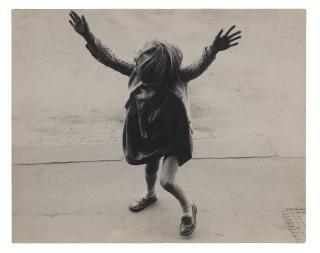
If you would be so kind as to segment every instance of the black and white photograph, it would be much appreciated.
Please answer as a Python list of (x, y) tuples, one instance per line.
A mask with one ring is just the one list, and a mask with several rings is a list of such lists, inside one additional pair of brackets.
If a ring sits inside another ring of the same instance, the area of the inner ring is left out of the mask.
[(12, 9), (12, 242), (17, 243), (305, 243), (306, 236), (306, 9)]

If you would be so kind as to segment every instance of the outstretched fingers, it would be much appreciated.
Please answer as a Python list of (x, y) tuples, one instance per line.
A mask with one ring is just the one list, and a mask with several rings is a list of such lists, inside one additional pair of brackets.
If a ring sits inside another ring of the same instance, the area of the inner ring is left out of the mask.
[(81, 18), (82, 20), (82, 21), (86, 28), (87, 26), (88, 28), (88, 24), (83, 14)]
[(221, 29), (217, 35), (216, 38), (220, 38), (223, 32), (223, 29)]
[(226, 33), (228, 40), (229, 38), (229, 47), (231, 47), (235, 46), (239, 44), (239, 42), (231, 43), (232, 42), (233, 42), (240, 39), (241, 37), (242, 36), (238, 34), (241, 34), (241, 31), (237, 31), (229, 35), (228, 35), (230, 32), (235, 26), (232, 26), (229, 30), (227, 34)]
[(227, 31), (225, 35), (228, 36), (231, 31), (237, 26), (234, 25), (230, 27), (228, 31)]
[(79, 15), (74, 11), (72, 9), (70, 12), (76, 19), (80, 19)]
[(241, 36), (236, 36), (238, 37), (235, 37), (231, 39), (229, 39), (229, 43), (230, 42), (237, 40), (241, 38)]
[(228, 38), (230, 38), (230, 39), (235, 36), (241, 33), (241, 31), (236, 31), (238, 32), (235, 32), (229, 35)]
[(70, 20), (69, 21), (69, 22), (73, 28), (75, 27), (74, 23)]
[(69, 15), (71, 18), (74, 23), (76, 19), (76, 18), (72, 12), (71, 10), (69, 13)]
[(80, 21), (80, 18), (77, 13), (71, 10), (69, 14), (72, 19), (72, 20), (75, 24), (79, 19)]
[(228, 46), (231, 47), (238, 45), (240, 43), (236, 42), (238, 43), (233, 43)]

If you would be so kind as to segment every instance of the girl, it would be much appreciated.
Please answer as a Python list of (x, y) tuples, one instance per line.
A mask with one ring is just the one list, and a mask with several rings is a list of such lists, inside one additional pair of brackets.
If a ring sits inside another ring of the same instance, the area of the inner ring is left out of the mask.
[(80, 17), (72, 10), (69, 21), (75, 31), (81, 35), (87, 42), (86, 46), (92, 55), (103, 64), (129, 77), (128, 87), (130, 96), (125, 105), (126, 111), (126, 118), (123, 131), (123, 149), (127, 162), (133, 165), (146, 164), (145, 169), (146, 191), (129, 205), (129, 209), (134, 212), (140, 211), (157, 200), (155, 189), (160, 158), (163, 157), (163, 161), (160, 178), (160, 183), (162, 187), (173, 195), (179, 202), (182, 208), (182, 215), (180, 227), (180, 235), (188, 236), (195, 232), (197, 207), (185, 193), (175, 179), (178, 168), (192, 158), (192, 129), (190, 123), (190, 107), (187, 86), (188, 82), (202, 74), (214, 60), (218, 52), (229, 48), (238, 44), (237, 40), (241, 38), (240, 31), (230, 33), (236, 26), (232, 26), (223, 36), (223, 29), (219, 32), (211, 45), (205, 48), (200, 59), (192, 65), (181, 68), (182, 54), (179, 48), (166, 42), (153, 41), (146, 43), (132, 63), (128, 63), (119, 59), (92, 34), (84, 16)]

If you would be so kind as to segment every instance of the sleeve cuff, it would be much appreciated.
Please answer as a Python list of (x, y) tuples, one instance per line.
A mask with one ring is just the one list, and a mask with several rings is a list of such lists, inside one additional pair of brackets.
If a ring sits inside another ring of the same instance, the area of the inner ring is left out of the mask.
[(208, 46), (206, 48), (205, 46), (205, 51), (207, 56), (210, 60), (214, 60), (218, 52), (218, 51), (212, 49), (212, 47)]

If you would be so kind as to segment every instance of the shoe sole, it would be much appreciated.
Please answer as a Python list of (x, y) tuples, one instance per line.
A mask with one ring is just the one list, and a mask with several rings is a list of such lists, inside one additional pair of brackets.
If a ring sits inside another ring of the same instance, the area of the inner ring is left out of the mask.
[(195, 204), (194, 206), (194, 210), (193, 214), (195, 218), (195, 225), (193, 230), (187, 234), (180, 234), (183, 238), (187, 238), (193, 235), (194, 235), (194, 234), (196, 230), (197, 220), (196, 221), (197, 208)]
[(149, 202), (146, 202), (145, 206), (144, 206), (141, 208), (133, 208), (130, 206), (129, 205), (129, 210), (133, 212), (138, 212), (144, 210), (144, 209), (152, 204), (157, 201), (157, 196), (156, 198), (150, 199)]

